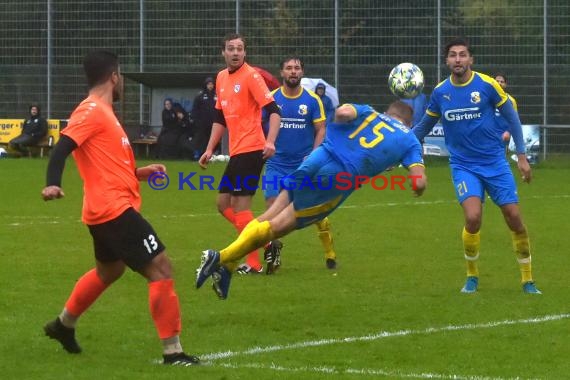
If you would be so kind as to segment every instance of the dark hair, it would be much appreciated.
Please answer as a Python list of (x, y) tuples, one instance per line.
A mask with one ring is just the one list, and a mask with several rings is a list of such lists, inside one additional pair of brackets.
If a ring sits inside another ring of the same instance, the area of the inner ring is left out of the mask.
[(304, 70), (304, 63), (302, 59), (300, 57), (296, 56), (288, 56), (283, 59), (280, 64), (280, 69), (282, 70), (287, 62), (292, 61), (290, 60), (298, 61), (302, 69)]
[(508, 84), (508, 80), (506, 75), (502, 72), (499, 72), (495, 73), (495, 74), (493, 78), (497, 78), (499, 76), (503, 77), (503, 78), (506, 84), (507, 82)]
[(244, 45), (244, 50), (247, 46), (246, 41), (244, 37), (241, 34), (237, 33), (233, 32), (235, 33), (229, 33), (224, 36), (222, 43), (222, 50), (225, 50), (226, 44), (229, 41), (236, 39), (240, 39), (242, 40)]
[(445, 45), (444, 52), (444, 57), (447, 57), (450, 49), (454, 46), (465, 46), (467, 49), (470, 55), (473, 55), (473, 53), (470, 45), (469, 42), (466, 38), (462, 37), (456, 37), (451, 40)]
[(95, 50), (88, 53), (84, 58), (83, 65), (89, 88), (92, 88), (107, 81), (113, 72), (118, 72), (119, 64), (118, 56), (112, 52), (104, 50)]
[(413, 110), (411, 106), (403, 102), (398, 100), (391, 103), (388, 108), (386, 112), (389, 116), (397, 117), (396, 118), (400, 119), (403, 124), (409, 127), (413, 126), (412, 125), (413, 117)]

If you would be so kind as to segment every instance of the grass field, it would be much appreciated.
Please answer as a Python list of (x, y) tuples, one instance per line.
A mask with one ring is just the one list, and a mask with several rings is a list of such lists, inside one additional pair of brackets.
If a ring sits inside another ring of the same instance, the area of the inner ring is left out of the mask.
[[(5, 379), (363, 379), (375, 378), (462, 379), (570, 379), (570, 311), (568, 215), (570, 208), (570, 166), (565, 160), (536, 165), (532, 185), (519, 184), (520, 205), (531, 236), (535, 280), (544, 295), (523, 295), (509, 234), (498, 209), (490, 202), (485, 205), (480, 264), (480, 291), (472, 296), (459, 293), (465, 277), (461, 240), (462, 214), (455, 201), (446, 162), (428, 159), (429, 188), (423, 198), (413, 199), (409, 191), (375, 191), (369, 187), (359, 190), (331, 217), (339, 265), (337, 271), (326, 270), (322, 250), (313, 227), (298, 231), (284, 239), (283, 266), (275, 276), (234, 277), (228, 301), (219, 301), (207, 286), (197, 291), (193, 285), (202, 249), (224, 247), (235, 235), (234, 229), (215, 212), (215, 191), (179, 191), (172, 183), (168, 189), (154, 192), (143, 182), (143, 214), (155, 227), (173, 261), (183, 316), (182, 342), (187, 352), (199, 355), (207, 365), (193, 368), (171, 368), (156, 364), (162, 351), (148, 311), (147, 288), (142, 277), (130, 272), (107, 291), (79, 321), (77, 335), (84, 352), (73, 357), (43, 335), (42, 325), (57, 316), (76, 279), (93, 265), (91, 237), (80, 221), (82, 190), (74, 162), (68, 162), (63, 184), (65, 199), (44, 203), (39, 195), (44, 183), (47, 159), (1, 159), (0, 164), (0, 277), (1, 377)], [(167, 162), (170, 173), (199, 171), (195, 163)], [(224, 164), (215, 164), (203, 174), (219, 175)], [(255, 198), (256, 214), (264, 208), (260, 195)]]

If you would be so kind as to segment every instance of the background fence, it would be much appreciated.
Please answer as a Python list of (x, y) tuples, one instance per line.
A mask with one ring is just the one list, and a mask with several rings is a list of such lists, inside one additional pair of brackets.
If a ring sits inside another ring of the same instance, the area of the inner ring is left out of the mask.
[[(284, 55), (300, 54), (306, 62), (306, 77), (320, 77), (339, 88), (341, 101), (365, 102), (382, 109), (392, 98), (386, 86), (386, 79), (391, 67), (406, 60), (419, 64), (426, 77), (426, 94), (448, 74), (441, 55), (441, 48), (450, 37), (461, 35), (468, 37), (474, 48), (475, 70), (492, 74), (497, 71), (505, 72), (509, 80), (509, 92), (518, 100), (522, 123), (565, 125), (570, 114), (570, 5), (568, 0), (398, 0), (292, 0), (258, 1), (190, 0), (176, 1), (154, 0), (101, 0), (94, 2), (75, 0), (3, 0), (0, 4), (0, 117), (23, 117), (31, 102), (40, 102), (47, 117), (65, 119), (86, 93), (81, 65), (82, 56), (92, 48), (109, 48), (121, 55), (122, 71), (163, 72), (215, 72), (224, 67), (221, 51), (221, 38), (228, 32), (237, 30), (246, 36), (248, 43), (248, 61), (278, 74), (278, 63)], [(148, 91), (128, 79), (125, 101), (121, 116), (126, 127), (134, 131), (140, 123), (148, 122)]]

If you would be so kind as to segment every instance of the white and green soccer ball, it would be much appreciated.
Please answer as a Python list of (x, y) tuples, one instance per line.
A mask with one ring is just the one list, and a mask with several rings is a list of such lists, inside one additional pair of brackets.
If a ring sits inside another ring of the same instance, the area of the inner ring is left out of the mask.
[(390, 73), (388, 79), (388, 86), (391, 92), (396, 96), (400, 98), (413, 98), (423, 91), (424, 83), (424, 77), (420, 68), (416, 65), (412, 63), (401, 63), (393, 68)]

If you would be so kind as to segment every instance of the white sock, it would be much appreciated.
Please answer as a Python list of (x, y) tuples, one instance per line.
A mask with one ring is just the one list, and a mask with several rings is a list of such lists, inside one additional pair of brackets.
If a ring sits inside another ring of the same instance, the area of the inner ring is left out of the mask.
[(163, 347), (163, 353), (166, 355), (178, 353), (184, 352), (183, 351), (180, 341), (179, 336), (174, 336), (166, 339), (162, 339)]

